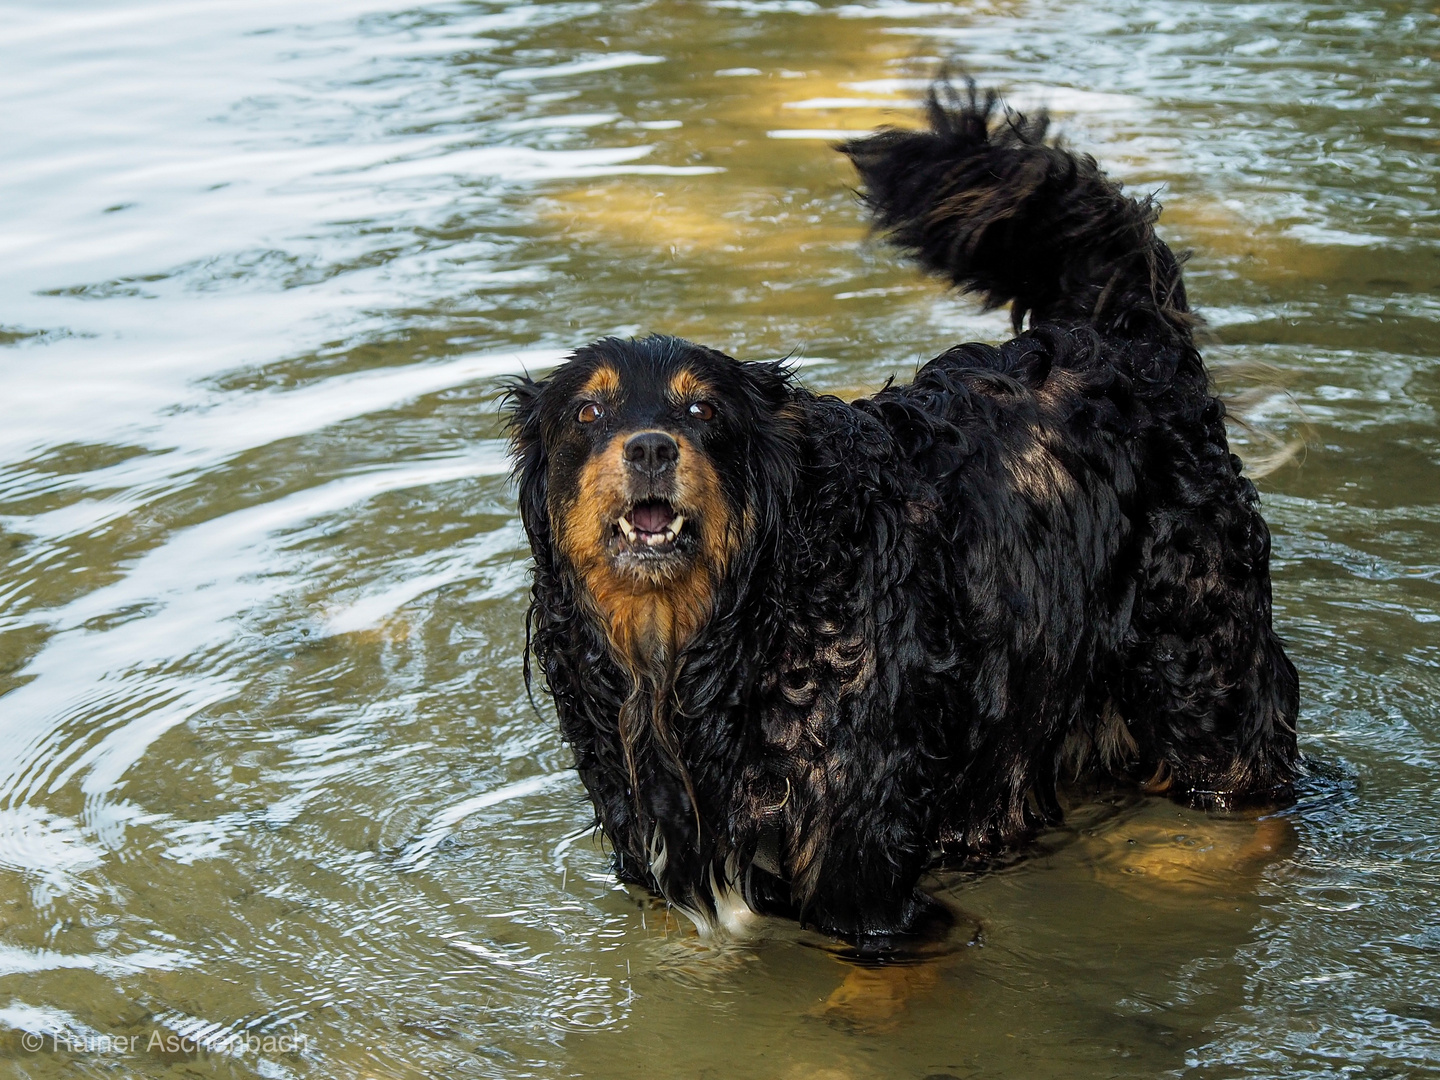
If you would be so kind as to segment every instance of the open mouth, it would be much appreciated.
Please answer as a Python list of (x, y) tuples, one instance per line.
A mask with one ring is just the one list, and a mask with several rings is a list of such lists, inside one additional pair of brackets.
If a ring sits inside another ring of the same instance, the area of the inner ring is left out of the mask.
[(686, 517), (676, 512), (672, 504), (664, 500), (645, 500), (636, 503), (617, 520), (617, 528), (626, 545), (633, 551), (665, 554), (674, 551), (676, 539), (686, 524)]

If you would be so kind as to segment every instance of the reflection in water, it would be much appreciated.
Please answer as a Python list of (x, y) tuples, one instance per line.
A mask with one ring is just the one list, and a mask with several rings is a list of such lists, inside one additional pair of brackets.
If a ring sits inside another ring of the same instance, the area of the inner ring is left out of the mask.
[[(1435, 874), (1440, 512), (1437, 465), (1437, 14), (1426, 6), (1054, 0), (438, 3), (400, 11), (365, 0), (65, 5), (24, 1), (10, 11), (3, 57), (7, 166), (0, 178), (0, 746), (0, 1063), (18, 1075), (313, 1077), (740, 1075), (761, 1077), (1415, 1075), (1436, 1061)], [(1088, 800), (1025, 857), (985, 875), (940, 874), (934, 887), (959, 914), (942, 955), (915, 964), (861, 969), (793, 926), (773, 925), (753, 944), (700, 942), (664, 908), (616, 887), (550, 718), (532, 711), (519, 676), (527, 579), (496, 401), (501, 375), (545, 367), (599, 334), (669, 330), (748, 358), (794, 354), (820, 390), (862, 394), (960, 339), (1005, 337), (1005, 317), (939, 294), (867, 237), (832, 138), (908, 119), (930, 71), (956, 55), (1022, 103), (1052, 106), (1068, 134), (1140, 190), (1164, 189), (1166, 236), (1195, 250), (1189, 287), (1211, 324), (1207, 356), (1257, 428), (1234, 433), (1252, 459), (1300, 434), (1309, 454), (1264, 481), (1276, 543), (1277, 616), (1305, 679), (1304, 746), (1317, 765), (1301, 803), (1269, 819), (1213, 817), (1133, 796)], [(93, 1039), (185, 1035), (187, 1048), (106, 1058)], [(254, 1050), (237, 1035), (304, 1035), (299, 1045)]]

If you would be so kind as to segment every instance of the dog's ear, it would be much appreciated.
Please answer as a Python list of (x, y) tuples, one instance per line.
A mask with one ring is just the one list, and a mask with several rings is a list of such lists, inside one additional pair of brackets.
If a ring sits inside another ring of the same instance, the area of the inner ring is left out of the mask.
[(750, 429), (751, 446), (745, 462), (749, 500), (757, 522), (757, 536), (763, 548), (783, 540), (784, 525), (791, 517), (790, 503), (799, 473), (802, 414), (801, 395), (791, 381), (792, 369), (788, 360), (745, 362), (740, 366), (746, 395), (754, 419)]
[(524, 374), (511, 379), (505, 389), (502, 407), (509, 413), (507, 424), (514, 464), (512, 475), (518, 486), (521, 519), (534, 551), (540, 553), (548, 541), (549, 527), (546, 504), (547, 496), (547, 460), (543, 438), (541, 402), (548, 382), (533, 380)]
[(793, 389), (790, 381), (792, 370), (787, 360), (775, 361), (753, 361), (742, 363), (741, 369), (751, 394), (756, 403), (766, 407), (772, 412), (781, 410), (793, 400)]

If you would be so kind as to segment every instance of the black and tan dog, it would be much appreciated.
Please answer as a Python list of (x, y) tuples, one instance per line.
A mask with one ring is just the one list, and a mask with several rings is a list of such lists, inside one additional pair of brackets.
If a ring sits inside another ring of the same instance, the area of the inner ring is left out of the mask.
[(705, 925), (737, 925), (754, 912), (789, 915), (836, 935), (878, 947), (915, 929), (934, 908), (916, 884), (936, 856), (980, 860), (1016, 847), (1060, 815), (1056, 784), (1095, 771), (1208, 807), (1286, 800), (1296, 767), (1297, 676), (1270, 624), (1269, 537), (1196, 348), (1178, 260), (1152, 230), (1159, 208), (1124, 196), (1092, 161), (1046, 141), (1046, 117), (1029, 119), (944, 84), (930, 95), (928, 131), (887, 130), (847, 145), (879, 227), (930, 271), (1012, 310), (1018, 336), (1002, 345), (960, 344), (927, 363), (912, 382), (852, 403), (808, 393), (777, 363), (745, 363), (677, 338), (605, 339), (583, 348), (549, 378), (511, 387), (512, 423), (522, 517), (534, 555), (532, 647), (623, 880), (652, 889)]

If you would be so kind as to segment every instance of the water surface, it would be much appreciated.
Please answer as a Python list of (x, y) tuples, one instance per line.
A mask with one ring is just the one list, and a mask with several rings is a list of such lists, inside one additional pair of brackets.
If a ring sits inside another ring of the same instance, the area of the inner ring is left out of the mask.
[[(0, 1072), (21, 1077), (754, 1077), (758, 1078), (1439, 1075), (1440, 601), (1440, 218), (1436, 208), (1440, 15), (1422, 3), (1152, 1), (447, 3), (400, 9), (365, 0), (15, 3), (0, 45), (0, 748)], [(1255, 427), (1234, 434), (1252, 462), (1299, 438), (1307, 452), (1260, 482), (1275, 537), (1276, 616), (1303, 677), (1302, 747), (1317, 765), (1300, 802), (1269, 827), (1276, 853), (1254, 858), (1256, 825), (1133, 798), (1082, 808), (1027, 859), (989, 876), (935, 882), (967, 917), (964, 942), (905, 982), (893, 1011), (873, 985), (856, 1011), (824, 1007), (855, 971), (813, 939), (784, 929), (754, 945), (709, 945), (615, 885), (549, 714), (532, 713), (520, 677), (526, 573), (496, 398), (502, 375), (544, 371), (571, 347), (604, 333), (676, 332), (749, 359), (794, 354), (811, 386), (859, 394), (961, 340), (1004, 336), (1006, 319), (940, 293), (867, 239), (844, 163), (826, 147), (842, 133), (913, 120), (913, 100), (940, 60), (959, 55), (1022, 104), (1044, 103), (1129, 186), (1162, 192), (1166, 238), (1192, 250), (1190, 293), (1209, 318), (1208, 357)]]

